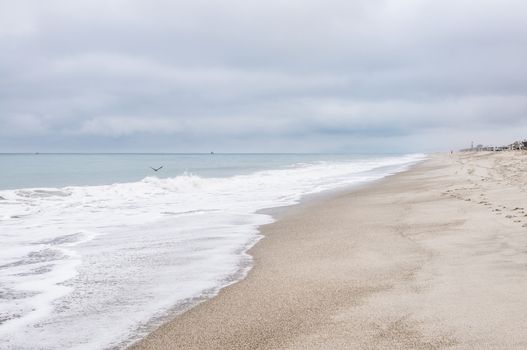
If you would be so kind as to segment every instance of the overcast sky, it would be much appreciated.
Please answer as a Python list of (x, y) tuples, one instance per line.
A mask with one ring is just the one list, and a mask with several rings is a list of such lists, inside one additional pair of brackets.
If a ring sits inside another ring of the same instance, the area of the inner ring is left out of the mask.
[(0, 0), (0, 152), (70, 151), (251, 152), (372, 152), (391, 151), (404, 152), (446, 150), (468, 146), (472, 142), (495, 145), (527, 137), (527, 2), (523, 0), (238, 0), (205, 1), (103, 0)]

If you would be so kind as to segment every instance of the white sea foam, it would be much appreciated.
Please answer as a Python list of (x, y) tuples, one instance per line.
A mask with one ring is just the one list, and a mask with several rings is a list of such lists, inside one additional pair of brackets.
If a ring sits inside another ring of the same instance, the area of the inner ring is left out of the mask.
[(270, 216), (256, 213), (261, 209), (294, 204), (304, 195), (371, 181), (402, 170), (410, 164), (423, 159), (423, 155), (335, 162), (323, 162), (296, 164), (286, 168), (224, 178), (203, 178), (187, 174), (172, 178), (148, 177), (139, 182), (98, 186), (12, 190), (0, 191), (0, 238), (2, 245), (0, 256), (0, 349), (98, 349), (121, 345), (148, 329), (149, 322), (174, 308), (181, 310), (200, 298), (213, 296), (220, 288), (242, 276), (250, 261), (244, 251), (259, 239), (257, 227), (273, 220)]

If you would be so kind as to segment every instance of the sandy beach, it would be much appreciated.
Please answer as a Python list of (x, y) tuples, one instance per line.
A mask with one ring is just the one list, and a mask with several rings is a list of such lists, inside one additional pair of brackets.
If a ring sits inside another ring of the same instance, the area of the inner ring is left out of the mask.
[(244, 280), (222, 290), (218, 296), (201, 304), (162, 326), (131, 348), (135, 350), (158, 349), (495, 349), (527, 349), (527, 166), (527, 155), (520, 152), (482, 153), (440, 154), (406, 172), (395, 175), (365, 188), (303, 203), (285, 210), (276, 222), (261, 228), (264, 238), (249, 252), (254, 258), (254, 267)]

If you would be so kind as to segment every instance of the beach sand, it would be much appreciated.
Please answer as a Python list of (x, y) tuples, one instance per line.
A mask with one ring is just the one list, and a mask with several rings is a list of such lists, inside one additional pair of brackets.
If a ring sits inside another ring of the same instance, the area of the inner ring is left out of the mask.
[(519, 152), (505, 152), (500, 154), (476, 153), (438, 155), (406, 172), (395, 175), (366, 188), (304, 203), (286, 210), (277, 222), (260, 228), (265, 238), (249, 251), (254, 258), (254, 266), (246, 279), (222, 290), (218, 296), (201, 304), (162, 326), (135, 345), (131, 349), (464, 349), (527, 349), (527, 156)]

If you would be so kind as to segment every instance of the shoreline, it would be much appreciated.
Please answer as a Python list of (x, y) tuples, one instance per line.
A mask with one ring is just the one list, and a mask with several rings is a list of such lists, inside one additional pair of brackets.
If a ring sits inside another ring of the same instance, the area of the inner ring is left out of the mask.
[[(224, 288), (213, 298), (205, 301), (169, 321), (129, 348), (140, 349), (310, 349), (337, 348), (392, 349), (469, 348), (480, 345), (489, 348), (515, 347), (527, 343), (525, 327), (521, 325), (521, 313), (527, 311), (527, 301), (515, 293), (514, 312), (510, 311), (510, 301), (499, 299), (491, 292), (482, 292), (469, 298), (460, 286), (470, 290), (475, 286), (484, 286), (497, 294), (526, 289), (527, 283), (518, 279), (514, 285), (503, 283), (503, 272), (493, 262), (502, 250), (483, 253), (496, 245), (493, 229), (498, 229), (521, 243), (525, 236), (517, 232), (527, 230), (506, 216), (506, 225), (488, 212), (488, 207), (470, 198), (457, 198), (474, 182), (478, 172), (465, 169), (470, 162), (479, 162), (478, 155), (457, 155), (455, 160), (443, 155), (435, 155), (430, 160), (413, 166), (410, 170), (390, 176), (369, 186), (285, 208), (275, 222), (261, 227), (263, 238), (247, 252), (253, 257), (253, 266), (245, 278)], [(481, 315), (472, 307), (490, 298), (494, 308), (516, 321), (515, 337), (504, 337), (506, 325), (480, 321)], [(482, 248), (476, 230), (482, 230), (488, 242)], [(482, 275), (481, 265), (497, 269), (489, 276)], [(474, 276), (464, 281), (454, 267)], [(463, 246), (472, 259), (455, 253)], [(448, 316), (464, 307), (465, 313), (456, 317)], [(527, 274), (509, 269), (505, 273)]]
[(150, 320), (136, 329), (136, 333), (131, 337), (124, 340), (115, 346), (117, 348), (123, 348), (127, 349), (132, 348), (143, 339), (165, 324), (181, 316), (193, 308), (214, 298), (224, 289), (245, 279), (254, 266), (254, 259), (250, 251), (265, 237), (260, 231), (262, 227), (273, 224), (281, 218), (294, 212), (339, 195), (352, 193), (364, 188), (367, 188), (375, 185), (394, 175), (407, 171), (418, 164), (425, 162), (428, 156), (424, 154), (425, 158), (404, 166), (403, 170), (399, 169), (382, 177), (347, 185), (347, 186), (322, 191), (305, 195), (300, 198), (298, 202), (286, 205), (258, 210), (255, 214), (262, 214), (270, 217), (271, 223), (258, 226), (259, 233), (255, 236), (253, 240), (242, 249), (243, 262), (240, 265), (240, 269), (235, 273), (227, 278), (217, 287), (205, 291), (201, 296), (189, 299), (183, 303), (177, 305), (171, 308), (166, 311), (153, 316)]

